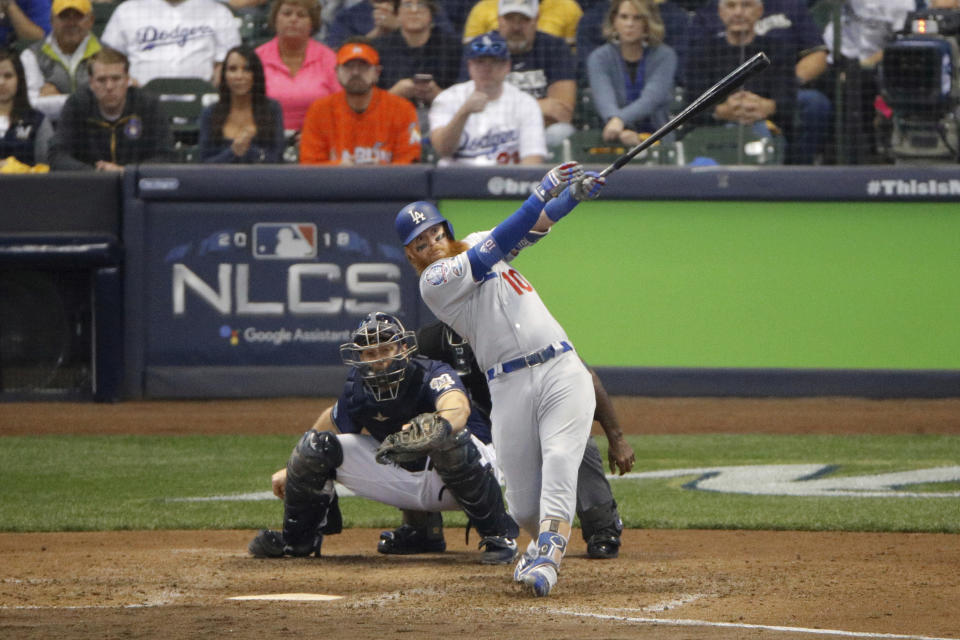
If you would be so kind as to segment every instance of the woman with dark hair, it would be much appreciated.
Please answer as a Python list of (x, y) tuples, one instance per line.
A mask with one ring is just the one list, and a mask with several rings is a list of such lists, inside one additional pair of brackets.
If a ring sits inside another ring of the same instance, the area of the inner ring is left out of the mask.
[(281, 107), (278, 102), (266, 97), (264, 73), (260, 59), (253, 50), (245, 46), (238, 46), (229, 51), (222, 66), (219, 87), (219, 102), (206, 108), (200, 117), (199, 155), (203, 163), (281, 163), (284, 146), (284, 136)]
[(53, 135), (52, 125), (44, 115), (30, 106), (28, 99), (26, 78), (22, 64), (17, 53), (11, 49), (0, 49), (0, 161), (12, 156), (22, 163), (30, 165), (47, 162), (48, 149)]

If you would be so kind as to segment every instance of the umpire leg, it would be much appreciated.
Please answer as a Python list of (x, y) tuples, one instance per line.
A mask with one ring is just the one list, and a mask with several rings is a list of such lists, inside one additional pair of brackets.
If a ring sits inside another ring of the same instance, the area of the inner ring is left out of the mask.
[(605, 476), (603, 461), (595, 440), (591, 436), (588, 440), (578, 472), (577, 503), (576, 510), (581, 524), (583, 537), (586, 542), (589, 557), (597, 559), (611, 559), (617, 557), (621, 542), (622, 524), (610, 486)]

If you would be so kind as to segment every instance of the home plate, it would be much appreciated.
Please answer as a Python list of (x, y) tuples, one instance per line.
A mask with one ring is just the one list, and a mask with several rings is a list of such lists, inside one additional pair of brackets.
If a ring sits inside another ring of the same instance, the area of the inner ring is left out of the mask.
[(244, 601), (251, 600), (288, 601), (297, 601), (301, 602), (312, 601), (329, 601), (342, 599), (344, 596), (312, 593), (281, 593), (279, 594), (265, 594), (253, 595), (235, 596), (227, 599)]

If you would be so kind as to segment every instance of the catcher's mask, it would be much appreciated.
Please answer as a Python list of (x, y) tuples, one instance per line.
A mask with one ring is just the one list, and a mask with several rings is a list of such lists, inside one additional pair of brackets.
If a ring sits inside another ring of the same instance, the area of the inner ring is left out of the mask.
[(422, 232), (439, 223), (444, 223), (450, 238), (454, 238), (452, 225), (439, 211), (435, 205), (426, 201), (416, 201), (405, 206), (398, 213), (395, 219), (395, 228), (403, 246), (407, 246)]
[(405, 378), (410, 358), (417, 348), (415, 332), (405, 330), (401, 322), (394, 316), (380, 311), (366, 315), (352, 335), (352, 342), (346, 343), (340, 346), (340, 352), (343, 363), (358, 370), (365, 385), (376, 401), (392, 400), (398, 396), (400, 385)]

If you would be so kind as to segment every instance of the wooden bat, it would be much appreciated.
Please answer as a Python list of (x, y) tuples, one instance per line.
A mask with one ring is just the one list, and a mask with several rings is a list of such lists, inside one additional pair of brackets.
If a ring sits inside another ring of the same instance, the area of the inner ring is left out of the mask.
[(771, 60), (761, 51), (739, 66), (702, 94), (682, 111), (644, 140), (626, 152), (601, 172), (599, 176), (604, 177), (625, 165), (638, 154), (653, 145), (669, 133), (677, 128), (693, 117), (724, 99), (749, 78), (769, 66)]

